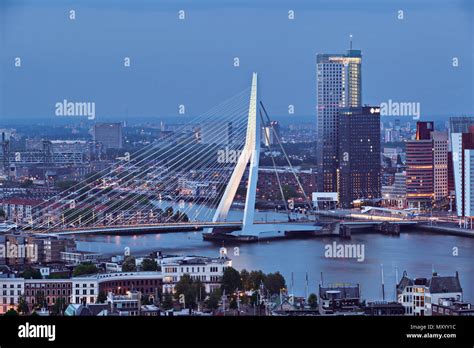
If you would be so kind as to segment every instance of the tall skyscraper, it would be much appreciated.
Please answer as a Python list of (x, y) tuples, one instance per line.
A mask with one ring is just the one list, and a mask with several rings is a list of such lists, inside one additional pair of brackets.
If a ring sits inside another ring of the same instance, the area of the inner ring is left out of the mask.
[(346, 54), (317, 54), (317, 132), (318, 136), (317, 143), (318, 169), (319, 173), (318, 186), (318, 191), (323, 192), (337, 192), (337, 179), (339, 138), (338, 134), (339, 120), (339, 108), (354, 107), (361, 107), (361, 66), (362, 56), (360, 50), (355, 50), (349, 49)]
[(220, 122), (206, 122), (201, 124), (200, 129), (200, 142), (203, 144), (212, 144), (227, 145), (232, 144), (235, 140), (235, 128), (233, 125), (232, 121), (222, 121)]
[(416, 140), (411, 140), (406, 142), (406, 158), (407, 202), (409, 207), (422, 209), (431, 207), (434, 195), (434, 166), (433, 141), (431, 137), (431, 133), (434, 129), (433, 122), (417, 122)]
[(452, 117), (450, 120), (450, 141), (451, 145), (455, 192), (457, 215), (460, 217), (474, 216), (474, 183), (474, 117)]
[(433, 148), (434, 170), (434, 197), (435, 201), (438, 201), (448, 197), (448, 136), (447, 132), (434, 131), (431, 134), (433, 141)]
[(340, 109), (339, 122), (339, 167), (337, 179), (340, 205), (345, 208), (351, 208), (353, 200), (362, 199), (373, 199), (381, 197), (381, 193), (380, 132), (380, 109), (377, 107), (363, 106), (365, 107), (353, 107)]
[(94, 140), (103, 144), (105, 148), (118, 149), (122, 148), (122, 123), (96, 123), (94, 126), (94, 130), (93, 134), (94, 136)]

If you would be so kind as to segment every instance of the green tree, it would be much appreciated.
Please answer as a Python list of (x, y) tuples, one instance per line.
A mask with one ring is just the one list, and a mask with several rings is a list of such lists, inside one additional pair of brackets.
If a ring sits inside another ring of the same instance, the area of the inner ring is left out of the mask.
[(90, 274), (94, 274), (98, 272), (98, 270), (96, 266), (94, 264), (90, 263), (82, 263), (80, 264), (74, 268), (73, 275), (73, 276), (77, 277), (78, 276)]
[(25, 295), (21, 295), (23, 296), (20, 296), (18, 304), (18, 308), (17, 308), (19, 313), (25, 315), (29, 313), (29, 308), (26, 299)]
[(271, 293), (269, 294), (278, 294), (282, 288), (285, 288), (286, 286), (285, 280), (283, 276), (278, 272), (274, 273), (269, 273), (266, 277), (264, 283), (265, 288)]
[(26, 279), (41, 279), (42, 277), (42, 276), (39, 270), (31, 267), (27, 267), (21, 274), (22, 277)]
[(250, 274), (246, 269), (242, 269), (240, 273), (240, 277), (242, 282), (242, 289), (246, 291), (251, 290), (250, 275)]
[(178, 296), (184, 295), (185, 307), (190, 308), (196, 308), (197, 302), (205, 296), (205, 290), (203, 285), (201, 281), (197, 280), (193, 280), (188, 274), (184, 274), (175, 286), (175, 290)]
[(188, 222), (189, 220), (189, 219), (186, 213), (182, 212), (181, 213), (178, 209), (174, 215), (172, 219), (173, 221), (178, 222)]
[(152, 304), (152, 300), (151, 302), (150, 297), (149, 295), (142, 295), (141, 298), (141, 305), (147, 305)]
[(316, 308), (317, 304), (317, 295), (313, 293), (311, 293), (308, 298), (308, 304), (312, 309)]
[(282, 185), (282, 188), (285, 199), (293, 198), (298, 197), (298, 194), (296, 188), (292, 186), (286, 185)]
[(158, 265), (155, 259), (145, 258), (142, 263), (141, 266), (142, 271), (157, 271), (158, 269)]
[(19, 185), (23, 188), (31, 188), (33, 185), (33, 181), (31, 179), (27, 179), (25, 180)]
[(218, 308), (220, 299), (221, 299), (221, 293), (220, 289), (214, 289), (216, 290), (212, 291), (205, 303), (206, 307), (211, 310), (215, 310)]
[(3, 315), (8, 316), (18, 316), (18, 312), (15, 309), (11, 308)]
[(64, 298), (57, 298), (55, 304), (53, 305), (52, 312), (51, 314), (54, 316), (58, 316), (63, 315), (66, 308), (66, 302)]
[(64, 181), (57, 181), (55, 185), (60, 191), (65, 191), (69, 189), (75, 185), (77, 184), (77, 182), (72, 180), (68, 180)]
[(261, 270), (257, 271), (251, 271), (249, 277), (250, 289), (248, 290), (256, 290), (260, 288), (261, 283), (264, 283), (266, 276)]
[(97, 301), (99, 303), (105, 303), (107, 300), (107, 293), (106, 295), (105, 291), (101, 290), (98, 294)]
[(127, 256), (124, 260), (122, 264), (122, 271), (127, 272), (133, 272), (137, 271), (136, 263), (135, 261), (135, 257), (131, 256)]
[(35, 306), (33, 307), (41, 309), (42, 308), (45, 306), (45, 296), (43, 291), (37, 291), (35, 295)]
[(221, 288), (226, 294), (230, 294), (234, 293), (237, 289), (242, 289), (242, 283), (241, 279), (240, 274), (237, 270), (232, 267), (226, 267), (223, 273)]
[(173, 208), (171, 207), (167, 207), (165, 210), (165, 215), (167, 218), (171, 218), (173, 216), (174, 212)]
[(173, 297), (171, 293), (168, 292), (163, 295), (163, 299), (161, 305), (164, 310), (168, 310), (173, 308), (174, 303), (173, 301)]

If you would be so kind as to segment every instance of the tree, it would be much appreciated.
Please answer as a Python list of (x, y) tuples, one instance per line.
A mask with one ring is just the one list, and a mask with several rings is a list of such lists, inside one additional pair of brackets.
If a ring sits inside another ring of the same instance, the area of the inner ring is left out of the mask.
[(316, 308), (317, 304), (317, 295), (313, 293), (311, 293), (308, 298), (308, 302), (309, 306), (313, 309)]
[(238, 308), (238, 305), (236, 300), (233, 296), (230, 302), (229, 307), (229, 308), (234, 310)]
[(182, 212), (181, 212), (178, 210), (174, 215), (172, 219), (173, 221), (178, 222), (188, 222), (189, 220), (189, 219), (186, 213)]
[(106, 295), (105, 291), (101, 290), (98, 294), (97, 301), (97, 303), (105, 303), (107, 300), (107, 293)]
[(33, 185), (33, 181), (31, 179), (27, 179), (23, 181), (20, 185), (20, 187), (25, 188), (31, 188)]
[(165, 215), (167, 218), (171, 218), (173, 215), (174, 211), (172, 207), (167, 207), (165, 210)]
[(223, 273), (221, 288), (226, 294), (230, 294), (234, 293), (237, 289), (242, 289), (242, 283), (241, 279), (240, 274), (237, 270), (232, 267), (226, 267)]
[(18, 304), (18, 312), (25, 315), (29, 313), (29, 308), (26, 299), (25, 295), (21, 295), (23, 296), (20, 296)]
[(141, 301), (141, 305), (147, 305), (152, 304), (152, 300), (151, 302), (150, 297), (149, 295), (142, 295), (141, 298), (140, 303)]
[(133, 272), (137, 271), (136, 263), (135, 261), (135, 257), (131, 256), (127, 256), (124, 260), (122, 264), (122, 271), (127, 272)]
[(57, 299), (54, 305), (53, 304), (52, 312), (51, 314), (55, 316), (63, 315), (66, 308), (66, 302), (64, 298), (57, 298)]
[(164, 310), (168, 310), (173, 308), (173, 298), (171, 294), (171, 293), (168, 292), (164, 294), (163, 299), (161, 305)]
[(45, 306), (45, 296), (43, 291), (37, 291), (35, 295), (35, 306), (33, 307), (41, 309), (42, 308)]
[(266, 275), (260, 270), (258, 271), (251, 271), (249, 275), (250, 290), (255, 290), (259, 289), (260, 285), (265, 281)]
[(8, 316), (18, 316), (18, 312), (15, 309), (11, 308), (3, 315)]
[(216, 290), (212, 291), (205, 304), (207, 308), (211, 310), (215, 310), (218, 308), (220, 299), (222, 295), (220, 289), (214, 289)]
[(158, 265), (155, 259), (144, 258), (142, 263), (141, 266), (142, 271), (157, 271), (158, 269)]
[(298, 194), (296, 188), (292, 186), (286, 185), (282, 185), (282, 188), (285, 199), (294, 198), (298, 196)]
[(242, 282), (242, 289), (246, 291), (251, 290), (250, 275), (248, 271), (244, 269), (242, 269), (240, 273), (240, 277)]
[(98, 270), (96, 266), (94, 264), (90, 263), (82, 263), (80, 264), (74, 268), (73, 275), (74, 277), (78, 276), (90, 274), (94, 274), (98, 272)]
[(269, 294), (278, 294), (282, 288), (285, 288), (286, 286), (285, 280), (283, 276), (278, 272), (274, 273), (269, 273), (266, 277), (264, 284), (265, 288), (271, 293)]
[(22, 273), (21, 276), (26, 279), (41, 279), (42, 277), (42, 276), (39, 270), (31, 267), (27, 267)]
[(200, 280), (193, 280), (188, 274), (184, 274), (180, 279), (176, 285), (175, 290), (178, 296), (184, 295), (185, 307), (192, 308), (196, 308), (197, 304), (197, 300), (201, 299), (205, 294), (205, 288)]
[(55, 185), (61, 191), (65, 191), (69, 189), (75, 185), (77, 184), (77, 182), (72, 180), (68, 180), (64, 181), (57, 181)]

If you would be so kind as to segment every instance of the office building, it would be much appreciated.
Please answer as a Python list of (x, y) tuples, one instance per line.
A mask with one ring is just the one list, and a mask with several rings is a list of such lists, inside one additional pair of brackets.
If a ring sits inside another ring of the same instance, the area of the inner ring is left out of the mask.
[(433, 149), (434, 171), (434, 199), (436, 203), (448, 197), (448, 136), (447, 132), (433, 131), (431, 135), (433, 142)]
[(407, 193), (406, 186), (406, 172), (399, 172), (394, 174), (394, 181), (393, 185), (382, 186), (382, 205), (386, 207), (395, 207), (399, 209), (403, 209), (406, 208), (406, 197)]
[(122, 123), (98, 123), (94, 125), (93, 136), (94, 134), (94, 141), (101, 143), (106, 149), (121, 149), (123, 145), (122, 141)]
[(474, 202), (471, 198), (471, 193), (474, 193), (474, 168), (471, 169), (471, 164), (474, 164), (474, 117), (452, 117), (450, 120), (450, 139), (452, 158), (452, 170), (454, 181), (454, 188), (456, 200), (457, 217), (469, 217), (474, 216)]
[(434, 166), (433, 141), (431, 137), (431, 133), (434, 129), (433, 122), (417, 122), (417, 128), (415, 140), (406, 141), (406, 169), (407, 203), (410, 208), (426, 209), (430, 209), (434, 196)]
[(339, 170), (337, 174), (338, 183), (339, 201), (341, 206), (347, 208), (352, 207), (352, 201), (360, 199), (375, 199), (380, 198), (381, 194), (380, 134), (380, 111), (378, 107), (365, 106), (361, 107), (341, 108), (339, 116)]
[(361, 89), (361, 66), (362, 56), (360, 50), (355, 50), (349, 49), (346, 54), (317, 54), (317, 147), (318, 169), (321, 180), (318, 180), (318, 191), (323, 192), (337, 192), (337, 170), (339, 166), (338, 162), (339, 138), (338, 130), (339, 126), (339, 108), (354, 107), (360, 107), (362, 98)]

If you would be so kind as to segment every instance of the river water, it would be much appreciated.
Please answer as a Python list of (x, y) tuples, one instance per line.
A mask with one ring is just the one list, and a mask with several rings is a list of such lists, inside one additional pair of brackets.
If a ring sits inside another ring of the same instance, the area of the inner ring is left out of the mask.
[[(265, 241), (249, 244), (225, 245), (236, 269), (261, 270), (267, 273), (279, 271), (285, 278), (290, 288), (292, 275), (295, 295), (304, 295), (306, 273), (308, 273), (309, 292), (316, 292), (322, 274), (324, 283), (357, 283), (361, 285), (362, 298), (369, 300), (382, 300), (381, 271), (383, 265), (386, 300), (395, 300), (396, 267), (399, 279), (405, 269), (410, 277), (430, 277), (433, 270), (440, 275), (454, 275), (458, 270), (464, 294), (464, 300), (474, 302), (474, 238), (469, 238), (414, 231), (406, 231), (399, 236), (390, 236), (378, 234), (354, 234), (349, 241), (331, 237), (323, 237), (311, 239), (300, 239)], [(79, 250), (100, 252), (107, 255), (122, 254), (125, 247), (129, 247), (133, 255), (144, 255), (150, 252), (159, 250), (166, 254), (195, 255), (218, 257), (221, 244), (203, 241), (201, 232), (174, 233), (131, 235), (76, 235)], [(359, 244), (364, 246), (365, 257), (361, 263), (356, 258), (325, 258), (325, 247), (334, 242), (339, 243)], [(256, 212), (256, 220), (282, 220), (284, 215), (274, 213)], [(229, 220), (238, 220), (242, 213), (234, 210), (229, 214)], [(457, 256), (453, 255), (453, 248), (458, 248)]]

